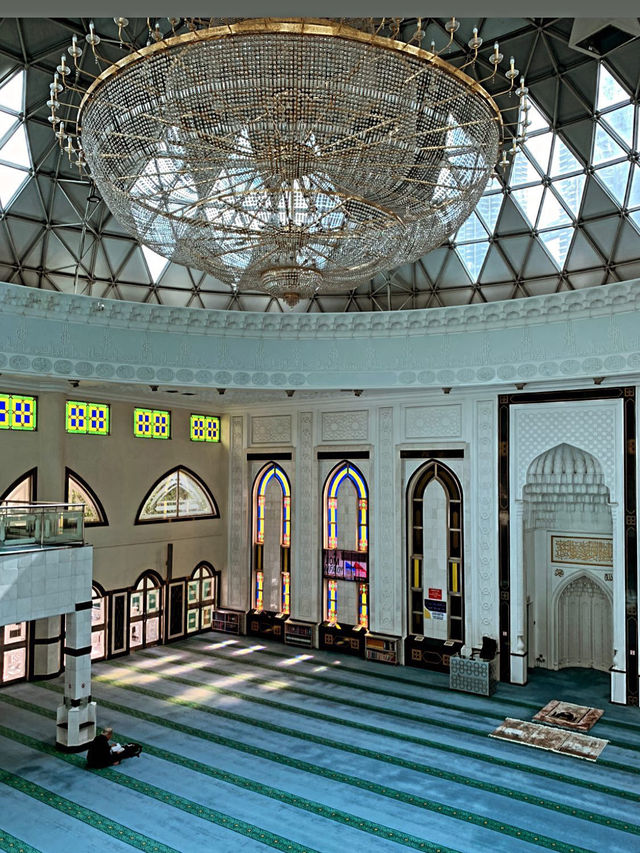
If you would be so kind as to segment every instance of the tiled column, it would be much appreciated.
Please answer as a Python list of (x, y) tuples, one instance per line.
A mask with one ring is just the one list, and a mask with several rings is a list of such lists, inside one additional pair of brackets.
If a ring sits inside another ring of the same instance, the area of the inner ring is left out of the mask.
[(76, 611), (66, 614), (65, 618), (66, 626), (64, 652), (66, 656), (66, 663), (64, 675), (64, 702), (57, 709), (56, 745), (59, 750), (67, 752), (78, 752), (84, 750), (96, 735), (96, 703), (91, 700), (91, 601), (76, 605)]
[(61, 619), (60, 615), (36, 620), (34, 628), (33, 653), (33, 674), (35, 678), (51, 677), (59, 674), (61, 666), (61, 646), (63, 642)]

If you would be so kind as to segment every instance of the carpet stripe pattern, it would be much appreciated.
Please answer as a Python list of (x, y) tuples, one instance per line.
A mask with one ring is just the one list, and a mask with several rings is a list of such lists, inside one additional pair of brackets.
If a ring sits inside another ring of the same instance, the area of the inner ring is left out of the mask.
[[(151, 649), (94, 666), (93, 692), (102, 722), (120, 730), (117, 739), (144, 743), (143, 757), (104, 771), (84, 771), (84, 756), (58, 754), (51, 744), (61, 687), (59, 680), (15, 685), (0, 691), (3, 743), (0, 783), (13, 788), (12, 809), (17, 796), (36, 798), (70, 820), (101, 831), (105, 818), (120, 849), (195, 851), (202, 848), (220, 853), (266, 849), (331, 852), (415, 849), (445, 853), (507, 853), (548, 849), (569, 853), (612, 853), (640, 849), (640, 778), (635, 757), (640, 729), (637, 710), (608, 705), (593, 734), (612, 740), (596, 765), (546, 753), (531, 757), (515, 744), (502, 744), (486, 737), (507, 714), (527, 719), (549, 700), (539, 690), (501, 685), (491, 699), (448, 692), (441, 674), (391, 668), (352, 660), (338, 661), (326, 652), (304, 653), (276, 644), (207, 633), (176, 645)], [(1, 818), (0, 848), (32, 850), (44, 850), (12, 811), (12, 823)], [(92, 799), (98, 791), (89, 780), (97, 775), (96, 784), (109, 787), (109, 798)], [(582, 698), (564, 694), (566, 702)]]

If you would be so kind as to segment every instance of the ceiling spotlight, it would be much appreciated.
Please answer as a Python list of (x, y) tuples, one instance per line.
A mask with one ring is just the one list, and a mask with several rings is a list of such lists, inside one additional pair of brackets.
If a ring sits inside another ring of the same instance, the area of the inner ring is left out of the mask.
[(295, 390), (286, 390), (286, 393), (289, 398), (293, 397)]
[(152, 392), (154, 392), (158, 391), (158, 385), (150, 385), (149, 387)]
[(444, 394), (448, 394), (451, 392), (452, 388), (450, 387), (443, 387), (442, 390)]
[(354, 389), (354, 391), (353, 392), (356, 397), (360, 397), (363, 392), (363, 390), (361, 389)]
[(604, 376), (599, 376), (597, 377), (593, 377), (593, 381), (595, 385), (600, 385), (606, 377)]
[(76, 388), (79, 386), (79, 380), (75, 379), (71, 380), (68, 380), (71, 387)]
[(515, 383), (515, 386), (518, 391), (520, 391), (524, 389), (527, 383), (525, 382), (521, 382), (523, 383)]
[(224, 395), (226, 390), (225, 388), (218, 388), (216, 389), (219, 395)]
[(96, 203), (102, 200), (98, 194), (96, 188), (95, 184), (92, 180), (90, 187), (90, 192), (86, 200), (90, 203)]

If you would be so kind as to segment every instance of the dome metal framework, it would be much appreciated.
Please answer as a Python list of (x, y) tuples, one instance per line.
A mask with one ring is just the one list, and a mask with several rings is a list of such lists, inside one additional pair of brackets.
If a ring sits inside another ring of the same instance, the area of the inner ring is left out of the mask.
[[(239, 290), (262, 290), (295, 305), (301, 296), (346, 289), (381, 272), (421, 257), (454, 233), (475, 207), (497, 162), (502, 133), (502, 115), (494, 100), (479, 83), (435, 53), (406, 42), (336, 23), (306, 19), (251, 19), (204, 29), (194, 28), (135, 50), (102, 72), (84, 94), (72, 136), (66, 132), (64, 95), (78, 91), (63, 57), (51, 87), (51, 120), (56, 136), (70, 155), (77, 148), (111, 211), (130, 234), (167, 259), (204, 271)], [(521, 82), (511, 111), (523, 142), (528, 91)], [(505, 91), (514, 90), (517, 74), (513, 58), (507, 67)], [(472, 64), (483, 41), (476, 34), (469, 43)], [(502, 57), (496, 42), (492, 57), (494, 78)], [(93, 27), (86, 38), (95, 53), (97, 36)], [(76, 62), (80, 48), (76, 40), (69, 51)], [(459, 24), (453, 18), (448, 27), (452, 36)]]
[[(504, 56), (515, 54), (528, 86), (534, 120), (528, 139), (508, 169), (499, 169), (474, 212), (456, 234), (428, 254), (369, 279), (343, 293), (318, 293), (290, 309), (282, 300), (258, 291), (238, 291), (210, 274), (169, 261), (145, 248), (119, 224), (87, 176), (81, 175), (50, 134), (49, 84), (71, 37), (88, 31), (89, 19), (4, 18), (0, 32), (0, 279), (25, 286), (167, 305), (247, 311), (350, 312), (439, 307), (520, 298), (640, 278), (640, 197), (639, 132), (640, 56), (637, 39), (614, 49), (602, 59), (577, 51), (569, 44), (574, 19), (463, 19), (444, 58), (463, 65), (475, 27), (488, 46), (498, 39)], [(114, 33), (99, 46), (108, 65), (124, 57), (112, 19), (95, 19), (96, 31)], [(447, 43), (446, 19), (423, 19), (424, 45)], [(477, 65), (465, 70), (472, 78), (490, 79), (493, 67), (481, 50)], [(145, 18), (129, 22), (130, 38), (144, 45), (150, 29)], [(512, 100), (499, 94), (505, 82), (489, 79), (483, 85), (503, 110)], [(100, 72), (87, 45), (78, 63), (92, 74)], [(416, 32), (416, 19), (402, 21), (402, 39)], [(165, 33), (171, 30), (165, 19), (158, 20)], [(510, 144), (511, 127), (504, 132)]]

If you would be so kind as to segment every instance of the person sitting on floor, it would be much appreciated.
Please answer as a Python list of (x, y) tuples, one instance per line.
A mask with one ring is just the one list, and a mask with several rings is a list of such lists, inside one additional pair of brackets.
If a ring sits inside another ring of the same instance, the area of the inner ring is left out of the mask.
[(119, 744), (111, 744), (110, 741), (113, 734), (113, 730), (110, 726), (103, 729), (102, 733), (96, 736), (90, 745), (87, 754), (87, 767), (93, 769), (99, 769), (119, 764), (121, 760), (130, 757), (140, 755), (142, 748), (139, 744), (133, 743), (126, 744), (124, 747)]

